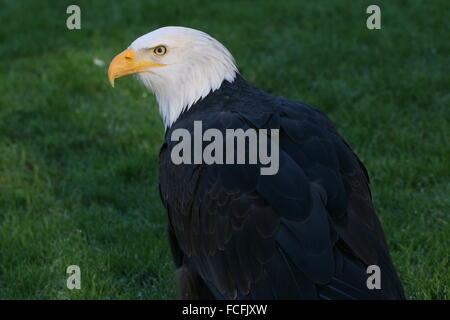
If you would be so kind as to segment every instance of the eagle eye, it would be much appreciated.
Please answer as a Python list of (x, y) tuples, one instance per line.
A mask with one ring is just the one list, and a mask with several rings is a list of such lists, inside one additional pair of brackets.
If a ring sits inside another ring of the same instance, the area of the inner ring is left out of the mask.
[(161, 56), (166, 54), (167, 50), (167, 48), (166, 47), (161, 45), (162, 46), (158, 46), (153, 49), (153, 53), (156, 55)]

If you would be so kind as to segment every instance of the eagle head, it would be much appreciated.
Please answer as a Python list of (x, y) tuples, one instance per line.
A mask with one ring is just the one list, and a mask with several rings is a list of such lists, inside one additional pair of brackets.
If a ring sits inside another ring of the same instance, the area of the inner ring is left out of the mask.
[(205, 97), (211, 92), (219, 88), (224, 80), (233, 82), (238, 71), (236, 67), (234, 59), (228, 50), (219, 42), (204, 32), (189, 28), (169, 26), (161, 28), (146, 34), (133, 41), (129, 47), (114, 58), (110, 64), (107, 77), (114, 88), (114, 80), (120, 77), (133, 74), (156, 96), (162, 118), (166, 127), (170, 127), (183, 111), (189, 108), (200, 99)]

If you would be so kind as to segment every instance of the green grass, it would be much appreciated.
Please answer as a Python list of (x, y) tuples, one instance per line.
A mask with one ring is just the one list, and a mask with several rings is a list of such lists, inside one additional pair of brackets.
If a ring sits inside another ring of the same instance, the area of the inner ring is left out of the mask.
[[(148, 299), (175, 298), (173, 267), (166, 238), (166, 216), (158, 194), (158, 152), (164, 133), (154, 98), (132, 78), (119, 79), (114, 90), (107, 84), (106, 69), (109, 61), (140, 35), (165, 25), (183, 25), (206, 31), (226, 45), (234, 55), (242, 74), (254, 84), (274, 94), (307, 102), (326, 112), (366, 165), (370, 173), (375, 204), (385, 229), (393, 257), (408, 297), (412, 299), (449, 299), (450, 172), (449, 168), (450, 76), (449, 1), (375, 1), (382, 8), (382, 31), (366, 30), (366, 7), (374, 1), (170, 1), (76, 1), (82, 9), (82, 30), (66, 30), (66, 7), (75, 1), (28, 1), (2, 0), (0, 4), (0, 244), (0, 299)], [(66, 289), (66, 267), (73, 264), (80, 265), (82, 272), (82, 290)], [(106, 61), (104, 68), (93, 64), (94, 57)]]

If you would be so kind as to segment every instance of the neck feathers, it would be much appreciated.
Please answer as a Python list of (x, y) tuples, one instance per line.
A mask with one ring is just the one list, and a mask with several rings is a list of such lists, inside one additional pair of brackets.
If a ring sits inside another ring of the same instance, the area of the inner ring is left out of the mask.
[(179, 117), (183, 112), (187, 110), (195, 103), (220, 87), (224, 81), (233, 82), (238, 72), (231, 54), (227, 51), (220, 51), (216, 49), (209, 52), (205, 50), (196, 58), (191, 57), (185, 65), (176, 64), (166, 66), (159, 71), (163, 72), (159, 75), (153, 74), (150, 78), (147, 73), (138, 74), (139, 80), (154, 93), (159, 105), (159, 110), (166, 129), (170, 127)]

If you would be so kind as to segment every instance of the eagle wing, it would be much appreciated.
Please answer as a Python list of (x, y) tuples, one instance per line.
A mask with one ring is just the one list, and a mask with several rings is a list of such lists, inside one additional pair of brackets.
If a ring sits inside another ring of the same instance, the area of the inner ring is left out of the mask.
[[(162, 159), (161, 163), (166, 163), (163, 180), (180, 179), (179, 190), (167, 190), (162, 185), (162, 197), (169, 211), (170, 229), (174, 246), (178, 252), (179, 262), (197, 275), (215, 298), (230, 299), (362, 299), (402, 298), (403, 293), (388, 252), (381, 227), (372, 206), (367, 173), (362, 165), (325, 116), (311, 107), (293, 106), (291, 101), (282, 100), (279, 112), (255, 119), (244, 113), (236, 113), (226, 118), (223, 114), (214, 119), (221, 122), (213, 126), (225, 128), (277, 127), (280, 131), (279, 172), (274, 175), (260, 175), (260, 165), (199, 165), (176, 169)], [(369, 290), (366, 285), (367, 278), (366, 267), (373, 264), (380, 266), (382, 274), (382, 290)]]

